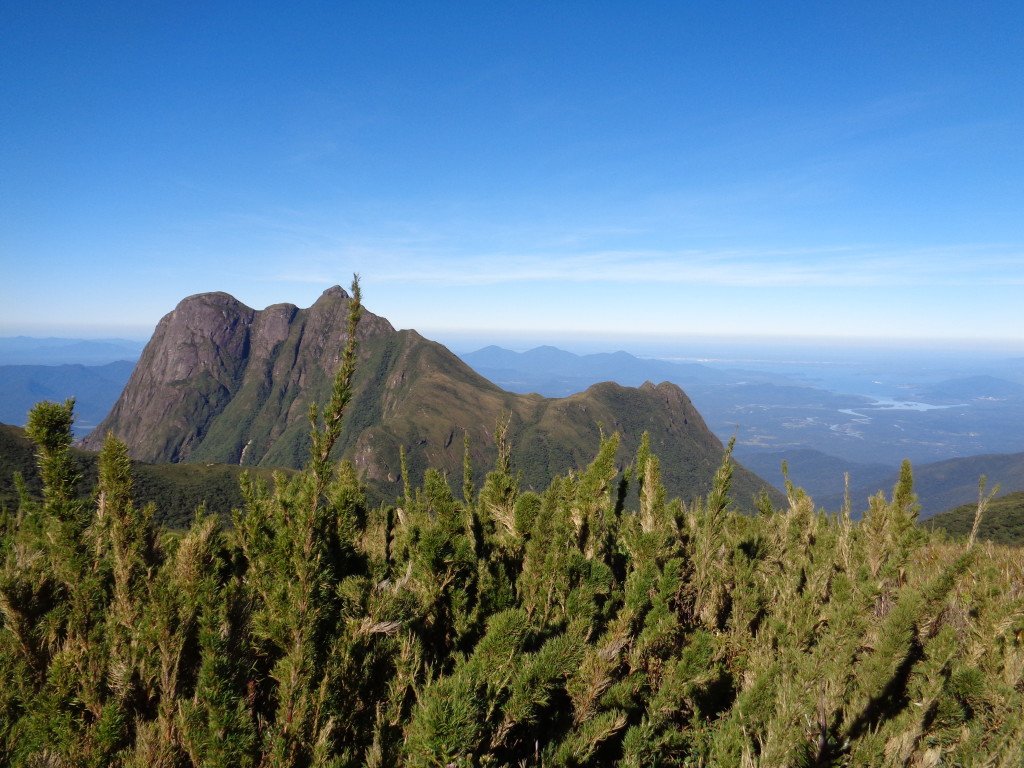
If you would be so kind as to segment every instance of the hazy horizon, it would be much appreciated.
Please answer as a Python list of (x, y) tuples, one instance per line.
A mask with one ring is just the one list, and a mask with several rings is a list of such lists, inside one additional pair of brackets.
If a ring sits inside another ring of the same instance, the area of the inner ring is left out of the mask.
[[(995, 359), (1024, 356), (1024, 339), (973, 339), (782, 336), (672, 334), (568, 334), (556, 331), (546, 333), (524, 334), (514, 331), (454, 331), (446, 329), (432, 331), (413, 328), (425, 338), (443, 344), (457, 354), (466, 354), (492, 345), (520, 353), (547, 346), (578, 354), (626, 352), (634, 356), (691, 362), (716, 362), (726, 358), (735, 360), (737, 354), (748, 355), (751, 361), (758, 361), (759, 355), (769, 361), (784, 360), (793, 353), (830, 351), (842, 357), (864, 353), (906, 355), (909, 351), (925, 358), (941, 357)], [(45, 341), (52, 340), (146, 344), (153, 332), (136, 335), (71, 335), (75, 329), (65, 329), (62, 334), (0, 333), (0, 341), (20, 339)], [(717, 354), (715, 349), (727, 351), (728, 355)]]

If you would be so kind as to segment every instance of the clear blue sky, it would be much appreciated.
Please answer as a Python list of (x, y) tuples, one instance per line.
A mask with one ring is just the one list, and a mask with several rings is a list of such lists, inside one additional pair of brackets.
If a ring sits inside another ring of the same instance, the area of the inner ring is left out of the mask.
[(285, 301), (308, 307), (325, 288), (360, 272), (369, 309), (428, 335), (474, 333), (713, 334), (1020, 339), (1024, 308), (1024, 5), (1019, 2), (378, 2), (133, 2), (5, 2), (0, 19), (0, 335), (147, 336), (158, 319), (188, 294), (223, 289), (256, 308)]

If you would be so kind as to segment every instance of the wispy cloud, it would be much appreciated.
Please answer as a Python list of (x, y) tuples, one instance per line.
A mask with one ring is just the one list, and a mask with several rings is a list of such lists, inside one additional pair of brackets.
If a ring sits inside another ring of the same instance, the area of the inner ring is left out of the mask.
[[(658, 250), (607, 250), (579, 253), (549, 251), (537, 253), (496, 253), (480, 256), (461, 256), (429, 249), (396, 249), (354, 248), (330, 260), (336, 263), (356, 263), (377, 282), (471, 285), (557, 281), (563, 282), (668, 283), (711, 286), (812, 288), (819, 287), (851, 287), (1024, 285), (1024, 249), (978, 245), (958, 245), (915, 249), (857, 246), (788, 249)], [(335, 270), (326, 268), (283, 274), (279, 279), (322, 282), (321, 274)]]
[[(321, 285), (333, 283), (355, 271), (378, 283), (464, 286), (554, 282), (563, 283), (643, 283), (763, 288), (970, 287), (1024, 285), (1024, 245), (969, 242), (915, 247), (882, 243), (825, 243), (819, 246), (669, 248), (656, 243), (702, 240), (683, 232), (668, 234), (655, 222), (630, 221), (575, 225), (523, 224), (492, 228), (479, 221), (469, 225), (440, 216), (434, 221), (396, 215), (373, 226), (377, 233), (368, 236), (365, 222), (327, 221), (324, 215), (304, 216), (292, 211), (281, 211), (276, 215), (239, 217), (239, 222), (261, 231), (267, 243), (261, 270), (248, 261), (248, 279)], [(650, 247), (617, 247), (629, 241), (651, 243)], [(495, 241), (505, 244), (493, 250)]]

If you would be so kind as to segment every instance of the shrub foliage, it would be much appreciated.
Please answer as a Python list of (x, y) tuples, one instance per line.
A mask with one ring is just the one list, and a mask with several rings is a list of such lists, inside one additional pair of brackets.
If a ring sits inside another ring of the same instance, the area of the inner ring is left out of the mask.
[[(421, 480), (407, 477), (398, 503), (370, 509), (353, 467), (329, 459), (351, 386), (354, 332), (331, 401), (313, 420), (313, 456), (301, 474), (243, 481), (244, 504), (228, 528), (201, 510), (184, 533), (159, 529), (152, 508), (136, 506), (125, 445), (108, 436), (93, 499), (81, 500), (69, 454), (73, 403), (37, 405), (29, 427), (45, 483), (41, 499), (24, 492), (17, 509), (0, 517), (0, 763), (15, 766), (717, 766), (1019, 766), (1024, 742), (1024, 566), (1017, 550), (948, 540), (918, 528), (909, 465), (890, 497), (876, 496), (860, 523), (816, 511), (810, 497), (790, 486), (785, 509), (763, 502), (760, 514), (748, 518), (730, 509), (728, 453), (708, 496), (690, 505), (666, 500), (657, 459), (644, 442), (629, 468), (615, 466), (616, 435), (606, 436), (589, 468), (557, 479), (541, 494), (520, 491), (505, 450), (479, 490), (465, 480), (457, 497), (445, 475), (428, 469)], [(355, 282), (352, 327), (358, 321), (359, 293)]]

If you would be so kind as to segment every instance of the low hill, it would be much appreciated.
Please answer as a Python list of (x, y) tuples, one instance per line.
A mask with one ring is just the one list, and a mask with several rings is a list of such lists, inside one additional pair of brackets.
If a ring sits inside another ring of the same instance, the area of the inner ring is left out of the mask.
[(989, 375), (977, 375), (943, 381), (924, 389), (920, 395), (929, 402), (954, 404), (968, 400), (1005, 401), (1015, 401), (1019, 403), (1024, 401), (1024, 384), (1006, 380)]
[[(601, 431), (622, 433), (620, 462), (629, 463), (645, 430), (650, 433), (651, 447), (660, 457), (667, 492), (689, 500), (706, 493), (725, 450), (678, 385), (645, 383), (636, 389), (606, 382), (562, 399), (516, 394), (495, 386), (444, 347), (410, 330), (395, 330), (386, 319), (365, 311), (358, 329), (359, 357), (352, 401), (347, 411), (337, 455), (352, 460), (378, 498), (393, 499), (401, 490), (401, 451), (415, 481), (429, 466), (461, 478), (467, 437), (476, 482), (494, 465), (497, 453), (493, 436), (497, 425), (507, 421), (513, 463), (527, 487), (544, 488), (558, 474), (585, 467), (598, 451)], [(110, 415), (82, 444), (96, 451), (108, 429), (122, 438), (134, 458), (149, 462), (193, 462), (301, 468), (308, 454), (309, 406), (327, 402), (345, 340), (349, 294), (335, 285), (307, 310), (282, 303), (257, 312), (225, 293), (202, 294), (185, 299), (161, 321)], [(760, 489), (778, 492), (740, 466), (734, 477), (735, 498), (747, 509)]]
[[(982, 540), (989, 540), (998, 544), (1018, 546), (1024, 545), (1024, 491), (1016, 491), (991, 499), (979, 525), (978, 538)], [(976, 501), (936, 515), (925, 521), (924, 525), (933, 529), (942, 529), (957, 537), (966, 537), (970, 535), (974, 522), (977, 506)]]
[[(1024, 490), (1024, 453), (1009, 454), (986, 454), (917, 465), (913, 467), (915, 488), (921, 506), (920, 517), (924, 519), (965, 504), (977, 503), (979, 478), (984, 475), (990, 488), (998, 484), (1004, 492)], [(878, 482), (851, 489), (851, 499), (855, 510), (863, 509), (867, 498), (874, 495), (880, 489), (890, 491), (898, 480), (898, 467), (894, 467), (892, 473)], [(843, 502), (842, 495), (833, 495), (814, 499), (818, 504), (829, 510), (839, 509)]]

